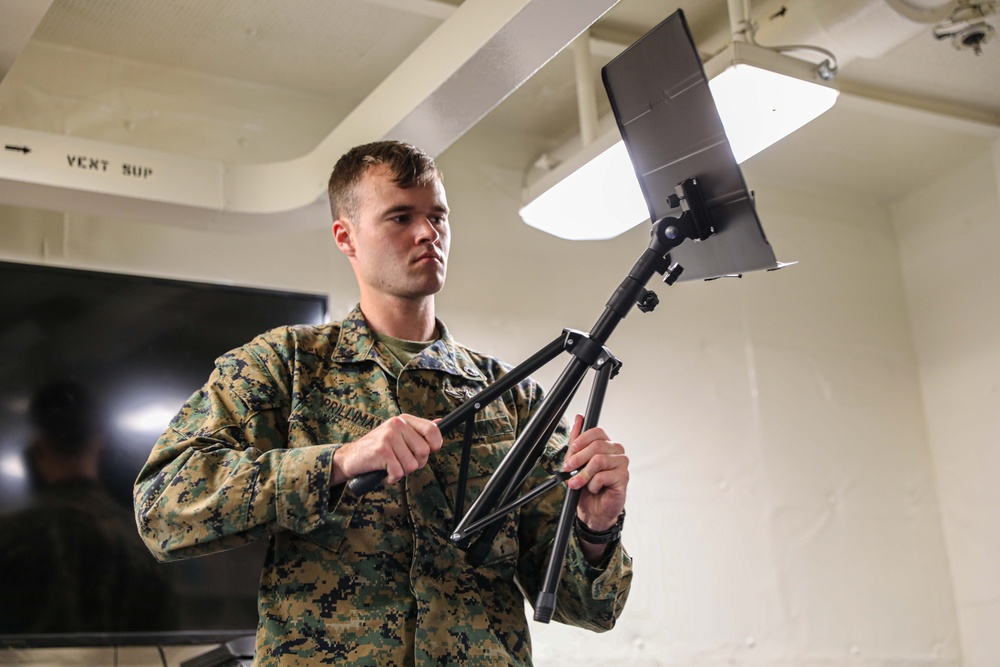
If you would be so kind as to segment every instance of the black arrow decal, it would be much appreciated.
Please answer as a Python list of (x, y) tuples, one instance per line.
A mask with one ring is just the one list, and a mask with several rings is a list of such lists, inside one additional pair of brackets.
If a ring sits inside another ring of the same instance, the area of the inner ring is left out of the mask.
[(26, 146), (17, 146), (8, 144), (4, 146), (6, 150), (17, 151), (21, 152), (26, 155), (31, 152), (30, 148)]

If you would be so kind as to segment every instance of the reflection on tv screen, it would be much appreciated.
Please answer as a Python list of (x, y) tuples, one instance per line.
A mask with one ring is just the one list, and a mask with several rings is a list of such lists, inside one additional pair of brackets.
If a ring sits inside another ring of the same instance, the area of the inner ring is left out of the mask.
[(190, 642), (192, 638), (253, 633), (257, 625), (256, 590), (266, 544), (258, 543), (223, 553), (170, 563), (158, 563), (139, 540), (132, 512), (132, 484), (156, 440), (187, 398), (205, 383), (218, 356), (276, 325), (325, 322), (327, 315), (326, 296), (205, 284), (0, 262), (0, 640), (7, 644), (52, 646), (75, 643), (124, 643), (155, 634), (157, 643)]

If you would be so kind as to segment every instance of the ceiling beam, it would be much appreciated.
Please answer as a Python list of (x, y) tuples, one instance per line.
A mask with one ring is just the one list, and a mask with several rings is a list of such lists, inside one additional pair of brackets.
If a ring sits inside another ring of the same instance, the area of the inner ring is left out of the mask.
[(388, 132), (386, 136), (411, 141), (435, 156), (440, 154), (550, 60), (583, 33), (619, 0), (548, 0), (528, 3), (429, 96)]
[(157, 218), (201, 225), (242, 214), (271, 217), (283, 223), (285, 212), (310, 207), (323, 197), (330, 169), (340, 155), (354, 145), (388, 136), (406, 139), (437, 155), (615, 4), (618, 0), (466, 0), (451, 16), (361, 102), (314, 150), (295, 159), (263, 164), (238, 164), (196, 159), (71, 137), (0, 127), (0, 144), (16, 148), (0, 152), (0, 178), (5, 202), (51, 209), (56, 201), (61, 209), (133, 216), (142, 211), (163, 213)]

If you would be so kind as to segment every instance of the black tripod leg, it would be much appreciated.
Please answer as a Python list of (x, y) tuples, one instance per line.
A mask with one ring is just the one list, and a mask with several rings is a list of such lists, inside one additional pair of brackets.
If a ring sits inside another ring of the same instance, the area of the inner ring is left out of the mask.
[(451, 539), (457, 543), (467, 538), (466, 527), (492, 512), (494, 508), (504, 504), (508, 491), (520, 485), (525, 479), (546, 446), (542, 439), (547, 434), (548, 428), (559, 421), (556, 411), (570, 399), (588, 370), (588, 365), (574, 356), (570, 360), (551, 392), (543, 401), (524, 429), (494, 471), (484, 488), (457, 526)]
[(548, 564), (544, 585), (536, 601), (534, 613), (534, 620), (545, 623), (550, 621), (554, 613), (556, 605), (556, 597), (559, 580), (563, 567), (569, 539), (579, 500), (580, 490), (567, 489), (565, 498)]
[[(580, 491), (568, 488), (566, 494), (549, 559), (543, 587), (536, 600), (534, 616), (535, 621), (547, 623), (551, 620), (556, 606), (556, 594), (568, 547), (568, 543), (580, 496)], [(586, 416), (583, 427), (584, 432), (597, 425), (606, 392), (607, 385), (613, 371), (613, 365), (609, 362), (597, 373), (588, 403)]]
[[(523, 440), (519, 439), (512, 448), (529, 453), (522, 458), (513, 473), (501, 472), (499, 466), (495, 474), (498, 483), (502, 478), (508, 480), (498, 505), (505, 505), (516, 496), (522, 484), (528, 477), (566, 410), (588, 369), (574, 357), (554, 388), (553, 393), (546, 397), (528, 426)], [(484, 562), (501, 527), (500, 521), (495, 521), (484, 528), (471, 546), (468, 539), (460, 536), (473, 533), (468, 522), (461, 524), (461, 532), (457, 528), (451, 539), (462, 548), (468, 548), (468, 562), (475, 567)], [(467, 517), (480, 517), (474, 506)], [(563, 377), (573, 377), (575, 383), (571, 386)], [(541, 430), (534, 428), (536, 419)], [(477, 518), (474, 523), (481, 524), (481, 518)], [(494, 483), (492, 477), (487, 486)], [(549, 419), (544, 423), (543, 418)]]

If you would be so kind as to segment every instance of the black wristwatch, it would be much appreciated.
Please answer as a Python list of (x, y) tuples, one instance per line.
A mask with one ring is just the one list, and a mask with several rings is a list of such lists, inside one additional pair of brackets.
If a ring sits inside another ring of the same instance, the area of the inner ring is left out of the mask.
[(578, 538), (592, 544), (608, 544), (619, 540), (625, 517), (625, 510), (623, 509), (615, 524), (604, 531), (596, 532), (591, 529), (576, 516), (574, 523), (574, 530)]

